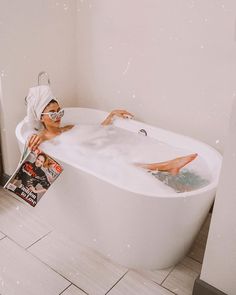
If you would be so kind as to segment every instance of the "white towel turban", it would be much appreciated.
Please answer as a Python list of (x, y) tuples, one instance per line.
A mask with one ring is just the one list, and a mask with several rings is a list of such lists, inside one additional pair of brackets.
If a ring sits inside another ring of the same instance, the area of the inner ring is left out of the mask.
[(41, 125), (40, 118), (41, 120), (41, 115), (43, 111), (50, 101), (53, 99), (57, 101), (55, 97), (53, 95), (51, 90), (49, 86), (44, 85), (40, 85), (40, 86), (33, 87), (29, 89), (29, 92), (27, 98), (26, 96), (27, 108), (27, 119), (28, 123), (32, 125), (33, 128), (39, 129)]

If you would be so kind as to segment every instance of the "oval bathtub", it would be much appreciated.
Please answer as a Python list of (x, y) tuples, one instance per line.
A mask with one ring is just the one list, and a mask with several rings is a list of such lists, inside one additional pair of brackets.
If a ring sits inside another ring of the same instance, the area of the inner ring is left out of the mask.
[[(205, 161), (211, 173), (211, 182), (206, 186), (195, 191), (179, 193), (169, 192), (164, 195), (146, 194), (117, 185), (115, 181), (109, 181), (104, 177), (95, 173), (92, 168), (80, 167), (72, 161), (64, 161), (62, 157), (57, 158), (64, 168), (64, 172), (40, 201), (34, 209), (48, 222), (56, 229), (92, 248), (115, 262), (131, 268), (162, 269), (174, 265), (186, 254), (204, 221), (213, 202), (218, 180), (222, 158), (218, 152), (209, 146), (194, 139), (158, 128), (133, 120), (116, 119), (113, 124), (119, 128), (123, 128), (132, 132), (137, 132), (144, 128), (149, 136), (176, 147), (183, 149), (187, 147), (198, 153)], [(66, 108), (63, 120), (65, 124), (71, 123), (98, 124), (106, 117), (107, 113), (102, 111), (84, 108)], [(31, 132), (24, 120), (17, 125), (16, 134), (21, 151), (27, 135)]]

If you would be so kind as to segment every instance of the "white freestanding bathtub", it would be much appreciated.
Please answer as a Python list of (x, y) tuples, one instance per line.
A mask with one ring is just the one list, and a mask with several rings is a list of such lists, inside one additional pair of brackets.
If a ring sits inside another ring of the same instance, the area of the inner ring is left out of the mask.
[[(145, 129), (150, 137), (180, 148), (189, 148), (196, 152), (205, 160), (211, 173), (211, 181), (207, 186), (191, 192), (177, 193), (173, 192), (162, 195), (145, 194), (119, 186), (115, 181), (111, 182), (89, 169), (79, 167), (72, 162), (65, 162), (61, 156), (58, 160), (64, 167), (64, 171), (60, 177), (52, 186), (34, 209), (56, 229), (101, 253), (115, 262), (131, 268), (160, 269), (174, 265), (186, 254), (205, 219), (213, 201), (217, 185), (222, 160), (220, 154), (208, 145), (191, 138), (148, 125), (134, 120), (117, 119), (114, 123), (117, 127), (124, 128), (133, 132), (137, 132), (141, 129)], [(67, 108), (63, 119), (64, 123), (98, 124), (106, 117), (107, 113), (102, 111), (84, 108)], [(30, 131), (24, 119), (16, 128), (16, 134), (21, 151), (25, 140)]]

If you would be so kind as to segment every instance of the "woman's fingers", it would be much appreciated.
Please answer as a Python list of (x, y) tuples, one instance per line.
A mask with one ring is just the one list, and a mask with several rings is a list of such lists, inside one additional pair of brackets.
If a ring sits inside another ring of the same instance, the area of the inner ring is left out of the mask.
[(134, 116), (134, 115), (127, 111), (123, 111), (122, 113), (122, 117), (127, 118), (133, 118)]
[(35, 150), (40, 145), (41, 141), (41, 139), (39, 135), (35, 134), (33, 135), (32, 135), (29, 141), (28, 146), (31, 150)]
[(123, 118), (133, 118), (133, 115), (129, 112), (125, 110), (113, 110), (101, 124), (104, 125), (108, 125), (112, 124), (113, 120), (113, 117), (116, 116)]
[(125, 110), (114, 110), (112, 113), (113, 117), (115, 115), (119, 117), (126, 118), (132, 118), (135, 116), (129, 112)]

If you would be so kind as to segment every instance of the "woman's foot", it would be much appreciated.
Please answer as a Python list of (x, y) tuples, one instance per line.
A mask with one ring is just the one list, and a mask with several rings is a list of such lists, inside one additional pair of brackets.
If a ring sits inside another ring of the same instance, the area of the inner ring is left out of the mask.
[(192, 161), (196, 158), (198, 154), (196, 154), (198, 153), (192, 154), (185, 156), (176, 158), (168, 161), (157, 163), (146, 164), (138, 163), (134, 165), (153, 171), (164, 171), (168, 172), (172, 175), (177, 175), (179, 172), (181, 168), (182, 168)]

